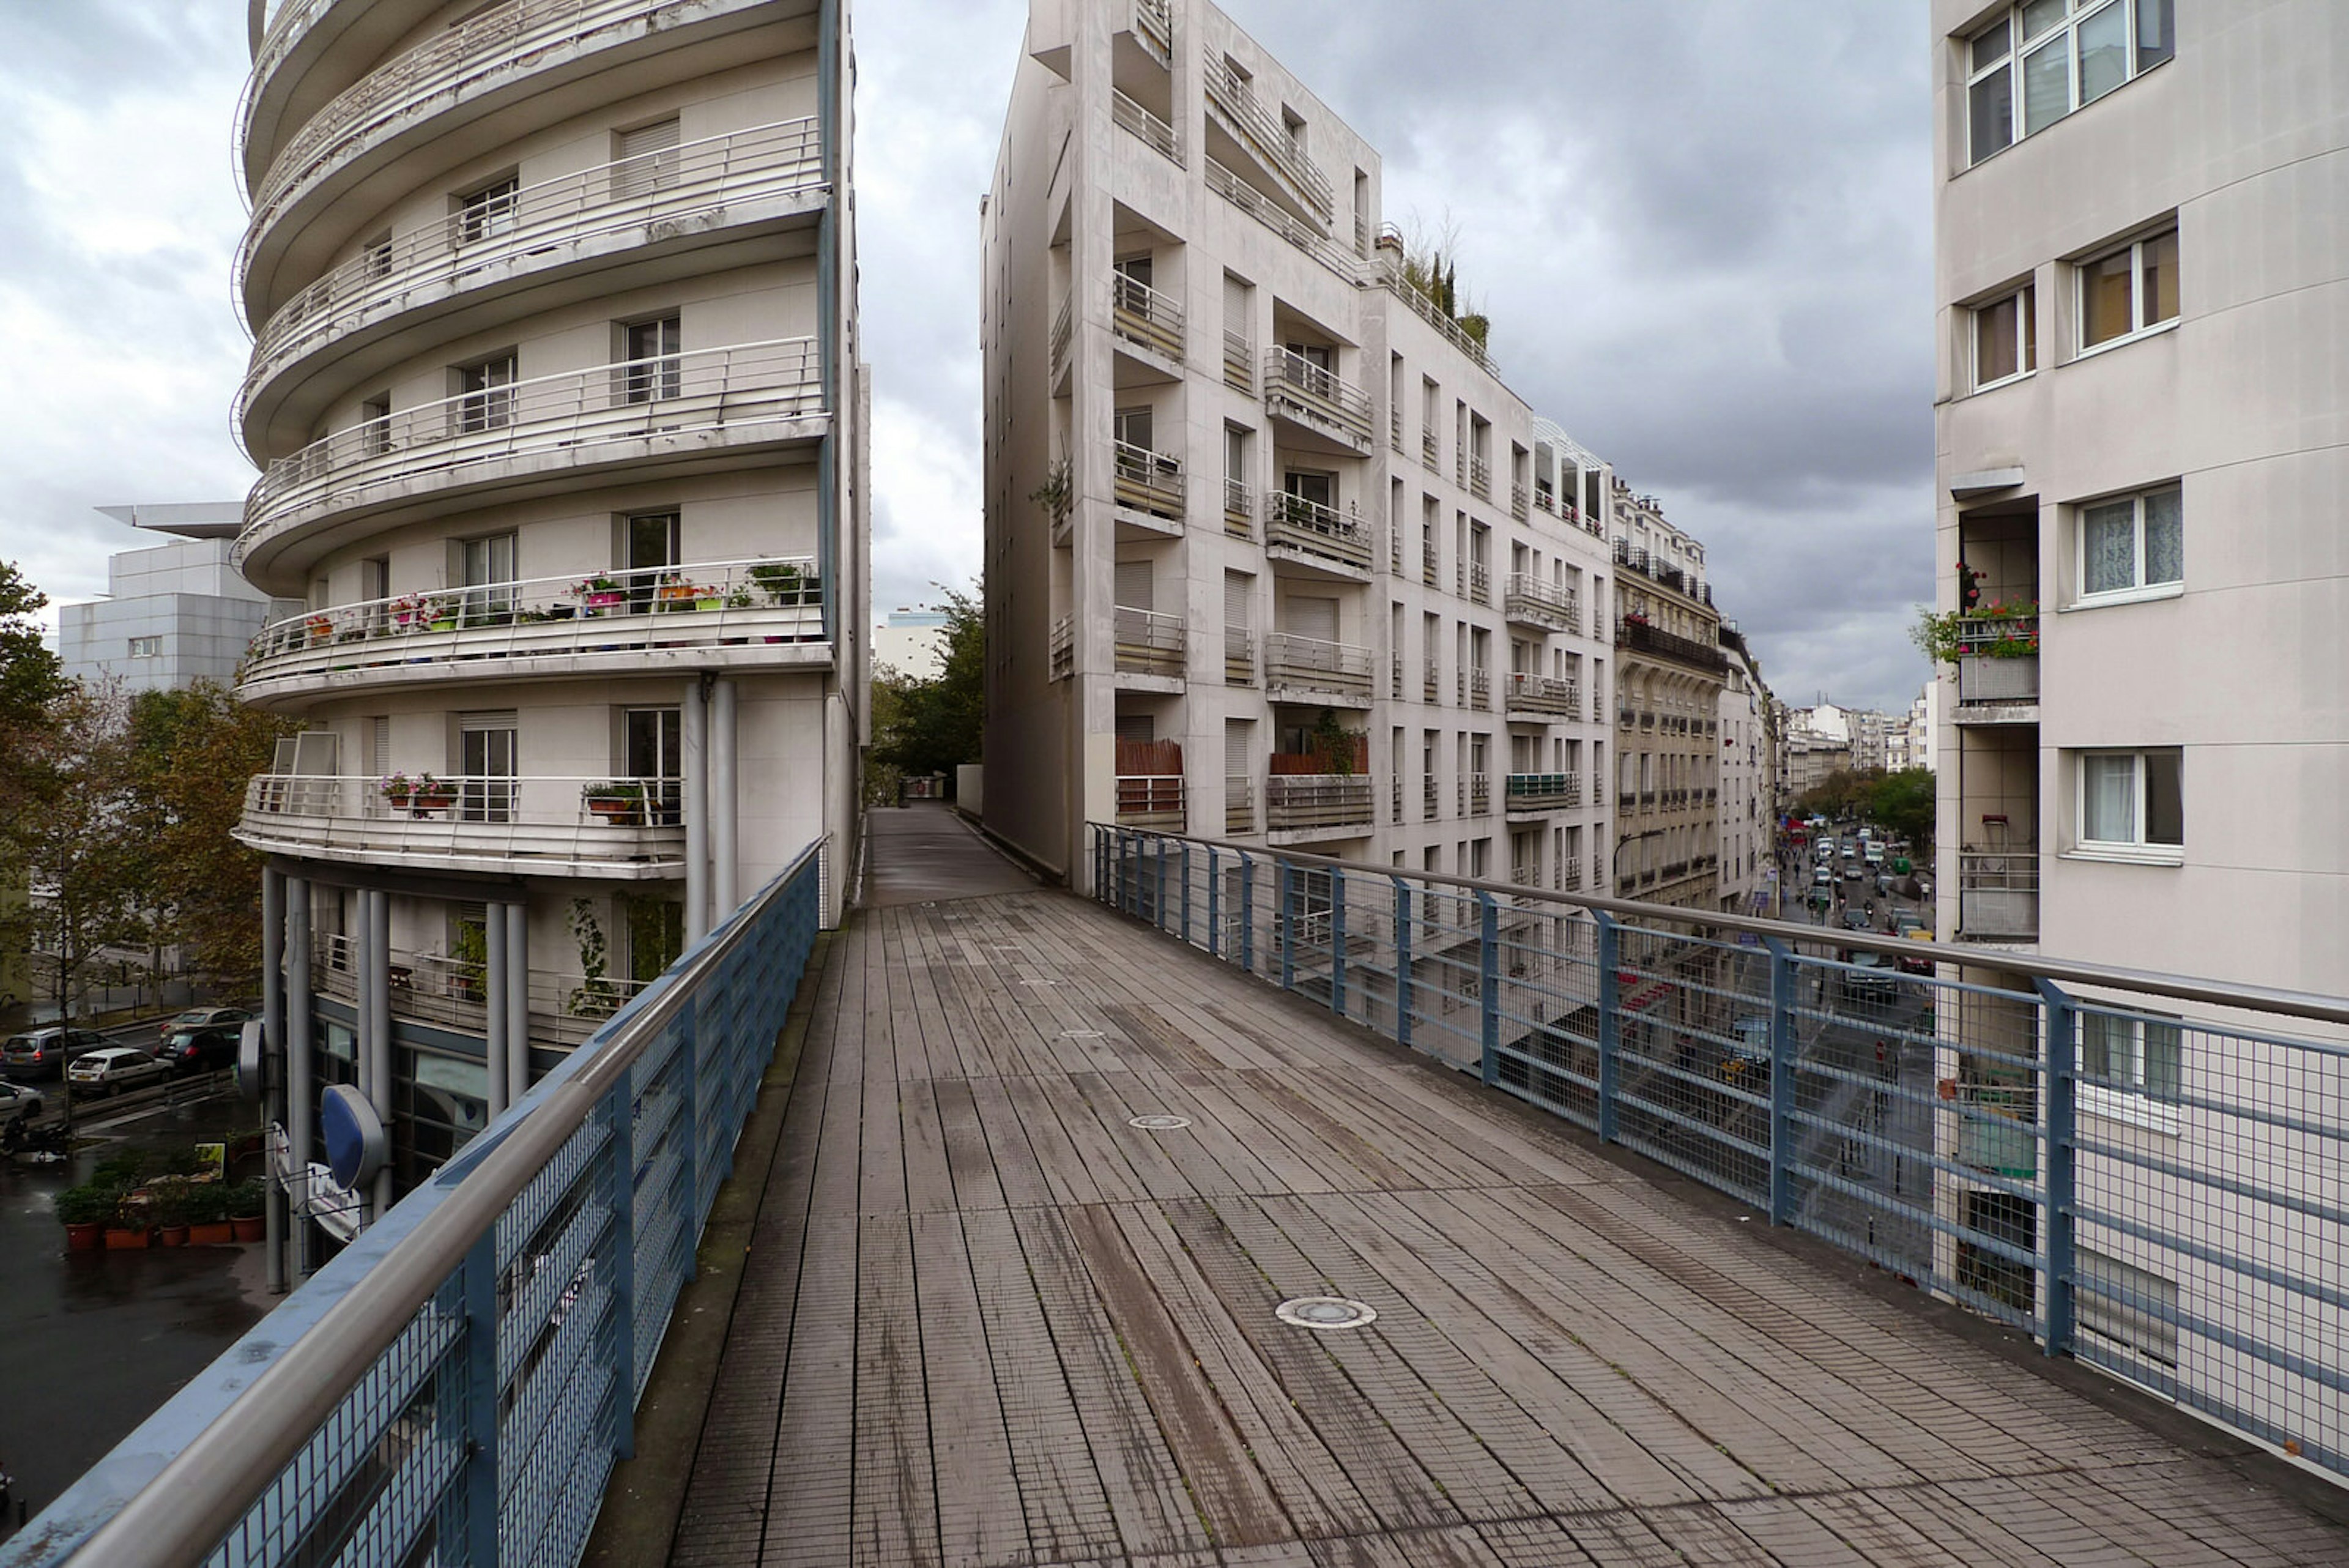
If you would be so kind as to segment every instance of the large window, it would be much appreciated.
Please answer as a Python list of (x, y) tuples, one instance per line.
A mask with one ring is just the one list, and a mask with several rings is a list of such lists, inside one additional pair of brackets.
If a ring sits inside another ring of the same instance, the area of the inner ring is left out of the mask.
[(2183, 1031), (2178, 1023), (2153, 1018), (2084, 1010), (2080, 1015), (2079, 1073), (2084, 1079), (2104, 1086), (2164, 1100), (2175, 1100), (2181, 1092)]
[(2106, 94), (2135, 76), (2169, 58), (2174, 49), (2172, 0), (2025, 0), (1967, 42), (1969, 161), (1980, 161)]
[(2178, 315), (2178, 241), (2175, 228), (2123, 245), (2078, 265), (2081, 350), (2085, 351), (2175, 320)]
[(2088, 752), (2079, 755), (2079, 837), (2082, 848), (2131, 851), (2173, 860), (2182, 846), (2182, 753), (2176, 748), (2135, 752)]
[(1973, 386), (1978, 390), (2035, 370), (2035, 288), (2028, 284), (2016, 292), (1973, 308), (1974, 346)]
[(2165, 489), (2085, 504), (2079, 508), (2080, 594), (2083, 600), (2146, 593), (2182, 584), (2182, 491), (2175, 486)]

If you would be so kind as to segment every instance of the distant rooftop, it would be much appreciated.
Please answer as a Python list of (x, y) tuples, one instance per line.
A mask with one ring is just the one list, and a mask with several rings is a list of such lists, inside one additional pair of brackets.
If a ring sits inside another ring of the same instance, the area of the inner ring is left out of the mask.
[(213, 503), (156, 504), (102, 506), (95, 510), (130, 526), (175, 535), (191, 539), (233, 538), (242, 527), (244, 508), (241, 500)]

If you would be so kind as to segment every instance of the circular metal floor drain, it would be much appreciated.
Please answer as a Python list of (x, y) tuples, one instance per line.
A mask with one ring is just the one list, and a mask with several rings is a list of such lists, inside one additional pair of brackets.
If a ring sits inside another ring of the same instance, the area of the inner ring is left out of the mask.
[(1100, 1039), (1106, 1038), (1105, 1031), (1088, 1029), (1072, 1029), (1061, 1032), (1060, 1037), (1066, 1039)]
[(1160, 1131), (1178, 1130), (1190, 1127), (1193, 1124), (1190, 1118), (1177, 1115), (1166, 1114), (1146, 1114), (1130, 1118), (1128, 1126), (1141, 1130)]
[(1374, 1321), (1377, 1315), (1374, 1309), (1362, 1303), (1337, 1297), (1299, 1297), (1283, 1303), (1276, 1309), (1278, 1319), (1294, 1325), (1314, 1329), (1340, 1329), (1363, 1326)]

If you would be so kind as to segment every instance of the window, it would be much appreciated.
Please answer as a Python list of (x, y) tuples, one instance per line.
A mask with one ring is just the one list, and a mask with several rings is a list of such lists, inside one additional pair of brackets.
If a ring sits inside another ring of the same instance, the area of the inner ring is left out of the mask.
[(514, 228), (519, 184), (516, 178), (511, 175), (457, 198), (456, 229), (460, 244), (474, 243), (502, 235)]
[(612, 171), (613, 197), (616, 200), (626, 200), (676, 184), (678, 179), (680, 125), (676, 117), (616, 135), (615, 141), (616, 157)]
[(2081, 348), (2084, 352), (2177, 319), (2178, 313), (2178, 254), (2177, 232), (2174, 228), (2129, 244), (2078, 265)]
[(160, 657), (162, 639), (160, 635), (132, 638), (129, 639), (129, 656), (133, 659), (154, 658)]
[(457, 369), (460, 394), (459, 422), (460, 433), (478, 433), (509, 425), (513, 421), (513, 385), (517, 379), (517, 360), (511, 352)]
[(681, 325), (679, 317), (673, 315), (626, 326), (624, 332), (625, 392), (626, 402), (636, 403), (676, 398), (681, 393)]
[(509, 533), (458, 542), (454, 547), (459, 581), (467, 591), (462, 597), (462, 623), (468, 625), (505, 624), (514, 607), (512, 586), (516, 579), (516, 535)]
[(1977, 391), (2035, 370), (2035, 288), (2027, 285), (2013, 294), (1973, 308), (1973, 386)]
[(2079, 508), (2080, 592), (2083, 600), (2106, 596), (2130, 595), (2182, 584), (2182, 490), (2174, 487), (2084, 505)]
[(2182, 845), (2182, 752), (2177, 748), (2139, 752), (2081, 753), (2079, 837), (2083, 848), (2158, 853), (2158, 857), (2174, 862)]
[[(2173, 0), (2023, 0), (1967, 42), (1969, 162), (1979, 161), (2105, 95), (2173, 55)], [(2015, 90), (2019, 59), (2021, 92)]]
[(2178, 1021), (2082, 1009), (2080, 1015), (2079, 1075), (2099, 1085), (2164, 1100), (2175, 1100), (2180, 1096), (2183, 1031)]
[(2076, 1321), (2079, 1328), (2171, 1367), (2177, 1364), (2178, 1291), (2176, 1282), (2084, 1247), (2075, 1249)]

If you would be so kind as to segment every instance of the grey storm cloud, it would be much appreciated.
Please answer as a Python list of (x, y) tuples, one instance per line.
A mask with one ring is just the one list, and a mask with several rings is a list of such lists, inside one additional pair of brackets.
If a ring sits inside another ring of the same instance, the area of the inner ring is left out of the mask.
[[(1443, 8), (1393, 0), (1231, 0), (1234, 17), (1381, 151), (1389, 219), (1457, 234), (1461, 283), (1493, 319), (1495, 349), (1512, 389), (1567, 428), (1706, 544), (1717, 601), (1744, 626), (1781, 696), (1901, 708), (1930, 672), (1904, 636), (1912, 604), (1931, 597), (1931, 344), (1929, 43), (1911, 6), (1874, 0), (1823, 0), (1796, 13), (1744, 0), (1488, 0)], [(0, 41), (13, 66), (0, 89), (0, 237), (9, 244), (0, 297), (39, 309), (44, 356), (89, 371), (15, 433), (0, 549), (72, 597), (102, 587), (104, 553), (130, 542), (88, 510), (111, 501), (218, 498), (251, 480), (225, 430), (245, 340), (228, 303), (228, 265), (243, 217), (229, 171), (228, 133), (243, 67), (243, 7), (225, 0), (0, 0)], [(989, 181), (1026, 18), (1025, 0), (868, 0), (857, 7), (857, 168), (864, 356), (874, 373), (876, 605), (919, 602), (978, 575), (981, 535), (978, 201)], [(63, 114), (98, 168), (60, 178), (52, 128)]]

